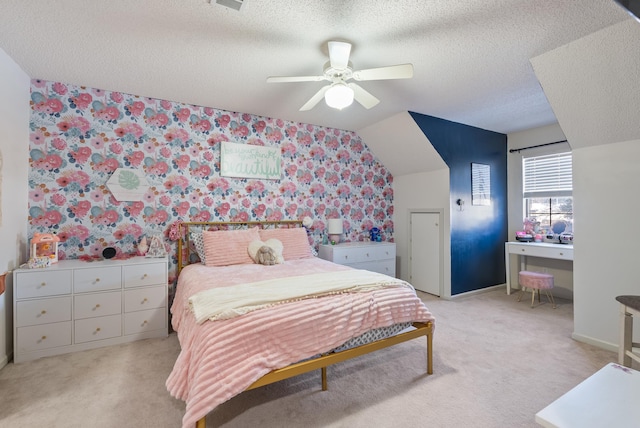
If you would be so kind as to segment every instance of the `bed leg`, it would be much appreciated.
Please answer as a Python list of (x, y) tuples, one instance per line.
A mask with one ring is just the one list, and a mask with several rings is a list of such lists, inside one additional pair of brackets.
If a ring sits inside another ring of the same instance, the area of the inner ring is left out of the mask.
[(322, 386), (322, 390), (325, 391), (328, 389), (327, 382), (327, 367), (322, 367), (321, 370)]
[(427, 373), (429, 374), (433, 374), (433, 360), (432, 341), (432, 332), (426, 335), (427, 341)]
[(206, 416), (203, 416), (201, 419), (196, 422), (196, 428), (206, 428)]

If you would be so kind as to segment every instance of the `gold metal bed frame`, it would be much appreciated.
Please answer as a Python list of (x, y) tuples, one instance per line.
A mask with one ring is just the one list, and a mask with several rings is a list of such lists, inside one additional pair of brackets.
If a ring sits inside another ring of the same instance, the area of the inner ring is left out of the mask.
[[(321, 369), (321, 376), (322, 390), (327, 391), (327, 367), (331, 365), (422, 336), (426, 336), (427, 342), (427, 374), (433, 374), (433, 355), (432, 346), (434, 326), (432, 321), (425, 323), (417, 322), (413, 323), (414, 329), (403, 333), (343, 351), (335, 353), (329, 353), (313, 359), (307, 360), (274, 370), (259, 379), (249, 386), (247, 391), (315, 370)], [(192, 228), (200, 230), (225, 230), (242, 229), (257, 226), (261, 228), (282, 228), (301, 227), (301, 221), (293, 220), (284, 221), (222, 222), (182, 222), (179, 227), (178, 252), (178, 274), (189, 262), (192, 249), (190, 243), (190, 233)], [(196, 422), (196, 428), (206, 428), (206, 415)]]

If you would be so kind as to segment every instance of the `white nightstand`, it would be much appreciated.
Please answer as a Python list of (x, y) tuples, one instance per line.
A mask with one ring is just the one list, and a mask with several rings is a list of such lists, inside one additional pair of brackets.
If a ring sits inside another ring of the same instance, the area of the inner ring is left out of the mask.
[(166, 258), (133, 257), (127, 260), (82, 261), (78, 260), (63, 260), (49, 267), (40, 269), (14, 269), (14, 361), (17, 363), (43, 357), (155, 337), (164, 337), (168, 335), (167, 317), (168, 267)]
[(395, 243), (387, 242), (380, 242), (363, 241), (359, 242), (354, 242), (342, 243), (334, 245), (319, 245), (319, 257), (326, 260), (339, 264), (346, 265), (359, 269), (363, 269), (381, 273), (395, 277), (396, 256), (396, 248)]

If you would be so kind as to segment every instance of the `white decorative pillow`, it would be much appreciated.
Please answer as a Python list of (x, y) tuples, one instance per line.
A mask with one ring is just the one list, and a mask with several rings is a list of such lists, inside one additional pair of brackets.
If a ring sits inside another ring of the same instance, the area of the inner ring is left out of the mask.
[(275, 259), (274, 263), (270, 264), (280, 264), (284, 263), (283, 252), (283, 246), (282, 242), (276, 239), (270, 239), (264, 242), (259, 240), (255, 240), (249, 243), (248, 249), (248, 253), (251, 258), (255, 263), (264, 264), (260, 259), (260, 250), (264, 247), (268, 247), (272, 252)]
[(203, 236), (202, 232), (191, 232), (190, 235), (190, 239), (193, 243), (202, 264), (206, 264), (206, 255)]

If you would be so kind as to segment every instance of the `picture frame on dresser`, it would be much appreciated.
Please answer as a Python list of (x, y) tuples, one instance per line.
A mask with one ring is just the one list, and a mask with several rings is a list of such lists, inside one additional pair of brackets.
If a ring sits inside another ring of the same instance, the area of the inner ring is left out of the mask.
[(14, 362), (18, 363), (44, 357), (124, 343), (142, 339), (168, 336), (168, 261), (166, 257), (152, 259), (139, 256), (123, 260), (112, 259), (99, 261), (63, 260), (47, 268), (37, 269), (21, 268), (14, 270)]

